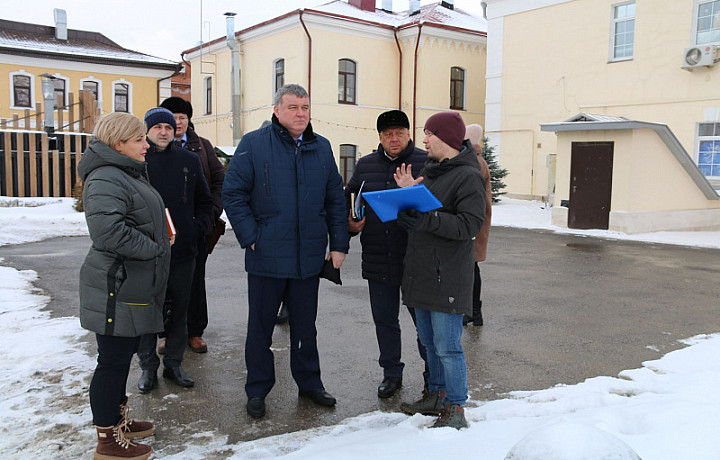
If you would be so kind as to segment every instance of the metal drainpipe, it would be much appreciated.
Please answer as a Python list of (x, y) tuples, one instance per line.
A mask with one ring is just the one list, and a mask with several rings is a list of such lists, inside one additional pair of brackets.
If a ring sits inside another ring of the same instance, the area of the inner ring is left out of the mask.
[(421, 35), (422, 23), (418, 23), (418, 33), (417, 40), (414, 53), (414, 63), (413, 86), (413, 127), (412, 136), (414, 139), (416, 132), (416, 117), (417, 83), (417, 77), (418, 55), (418, 51)]
[(402, 110), (402, 80), (403, 66), (402, 68), (403, 60), (403, 56), (402, 49), (397, 36), (398, 30), (396, 26), (393, 30), (396, 43), (399, 53), (399, 85), (398, 106), (398, 110)]
[(309, 32), (303, 19), (304, 10), (300, 10), (299, 17), (302, 26), (307, 36), (309, 41), (308, 46), (308, 83), (307, 87), (308, 99), (312, 101), (311, 95), (311, 91), (312, 67), (312, 38)]
[(224, 14), (226, 17), (226, 43), (231, 51), (231, 107), (232, 119), (233, 145), (238, 144), (242, 135), (242, 108), (240, 86), (239, 46), (235, 38), (234, 29), (234, 19), (235, 13), (228, 12)]

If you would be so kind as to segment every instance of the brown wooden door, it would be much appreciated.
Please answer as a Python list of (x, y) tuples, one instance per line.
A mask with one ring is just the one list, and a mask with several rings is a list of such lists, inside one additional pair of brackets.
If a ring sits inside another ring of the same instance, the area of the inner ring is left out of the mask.
[(612, 187), (613, 150), (614, 146), (613, 142), (573, 142), (571, 148), (571, 168), (570, 199), (568, 217), (568, 227), (579, 229), (608, 229)]

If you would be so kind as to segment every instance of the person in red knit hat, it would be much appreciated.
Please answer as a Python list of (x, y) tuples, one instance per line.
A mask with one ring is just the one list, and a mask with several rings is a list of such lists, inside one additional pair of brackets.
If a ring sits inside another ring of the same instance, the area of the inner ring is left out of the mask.
[(441, 112), (430, 117), (424, 127), (425, 137), (423, 142), (428, 153), (428, 161), (416, 180), (404, 166), (397, 168), (395, 180), (402, 187), (423, 183), (443, 203), (441, 208), (426, 213), (411, 209), (399, 212), (398, 224), (408, 232), (408, 243), (405, 257), (402, 284), (403, 304), (415, 308), (418, 336), (426, 350), (429, 372), (428, 387), (422, 398), (414, 403), (401, 403), (401, 410), (407, 413), (435, 414), (440, 416), (432, 427), (453, 427), (458, 429), (468, 427), (463, 408), (468, 397), (467, 367), (461, 341), (464, 314), (470, 315), (472, 311), (473, 264), (474, 260), (473, 239), (482, 227), (485, 216), (485, 186), (475, 151), (470, 142), (465, 140), (465, 125), (460, 115), (454, 112)]

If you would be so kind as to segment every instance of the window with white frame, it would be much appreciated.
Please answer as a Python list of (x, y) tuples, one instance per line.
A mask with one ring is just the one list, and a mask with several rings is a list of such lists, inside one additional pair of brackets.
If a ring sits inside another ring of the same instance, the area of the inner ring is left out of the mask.
[(132, 85), (128, 82), (121, 81), (117, 82), (113, 82), (113, 112), (123, 112), (132, 113), (131, 100), (132, 102)]
[(212, 114), (212, 77), (206, 77), (204, 81), (205, 98), (204, 103), (205, 110), (205, 114)]
[(720, 178), (720, 123), (716, 122), (704, 122), (698, 124), (698, 167), (703, 174), (707, 177)]
[(615, 61), (622, 60), (628, 60), (633, 58), (634, 37), (635, 15), (636, 6), (634, 1), (612, 5), (611, 32), (611, 60)]
[(464, 110), (465, 80), (465, 71), (459, 67), (451, 67), (450, 84), (450, 109), (460, 110)]
[(695, 44), (699, 45), (715, 43), (720, 43), (720, 0), (706, 1), (697, 0), (697, 19), (695, 25)]
[(273, 94), (275, 94), (279, 88), (280, 88), (284, 85), (285, 63), (285, 59), (279, 58), (274, 63), (274, 70), (273, 68), (274, 79)]
[(93, 95), (98, 104), (98, 108), (102, 108), (102, 81), (98, 80), (91, 77), (89, 78), (80, 80), (80, 90), (89, 90)]
[(17, 108), (32, 108), (34, 97), (34, 75), (22, 72), (14, 72), (10, 74), (10, 86), (12, 90), (11, 98), (12, 102), (12, 107)]
[(338, 102), (346, 104), (356, 104), (356, 83), (357, 71), (356, 64), (354, 61), (347, 59), (340, 59), (338, 62)]
[(54, 90), (54, 96), (56, 108), (61, 107), (67, 110), (68, 96), (67, 98), (68, 86), (69, 80), (56, 74), (53, 80)]
[(340, 171), (343, 178), (344, 185), (346, 184), (352, 176), (356, 162), (357, 150), (357, 146), (349, 144), (340, 144)]

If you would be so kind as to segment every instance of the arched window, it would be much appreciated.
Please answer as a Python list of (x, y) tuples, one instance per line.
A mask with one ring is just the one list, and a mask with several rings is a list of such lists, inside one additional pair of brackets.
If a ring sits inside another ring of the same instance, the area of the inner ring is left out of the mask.
[(12, 72), (10, 75), (10, 82), (12, 90), (12, 107), (17, 108), (29, 108), (33, 106), (34, 96), (34, 75), (22, 71), (17, 72)]
[(123, 112), (132, 113), (132, 85), (128, 82), (121, 80), (122, 81), (113, 82), (113, 111), (118, 112)]
[(284, 59), (280, 58), (274, 62), (274, 69), (273, 71), (274, 75), (274, 79), (273, 94), (275, 94), (279, 88), (283, 86), (284, 84), (285, 65)]
[(451, 67), (450, 92), (450, 109), (463, 110), (465, 109), (464, 105), (465, 95), (465, 71), (459, 67)]
[(340, 144), (340, 171), (343, 178), (343, 183), (346, 185), (349, 180), (352, 176), (356, 162), (357, 146), (349, 144)]
[(356, 104), (356, 64), (354, 61), (347, 59), (339, 59), (338, 80), (338, 102), (348, 104)]
[(205, 114), (212, 114), (212, 77), (206, 77), (204, 82), (205, 96)]

